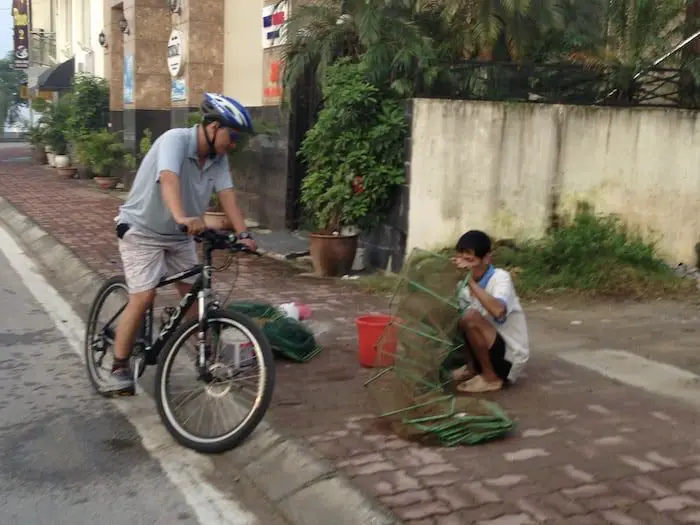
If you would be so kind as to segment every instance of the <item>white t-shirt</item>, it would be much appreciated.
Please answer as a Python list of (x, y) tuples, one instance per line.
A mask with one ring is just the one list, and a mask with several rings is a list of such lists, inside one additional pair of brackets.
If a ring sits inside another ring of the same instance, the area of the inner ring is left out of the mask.
[(493, 268), (486, 273), (479, 283), (489, 295), (503, 302), (506, 307), (506, 315), (504, 320), (495, 320), (475, 297), (471, 297), (471, 292), (468, 286), (462, 286), (459, 292), (459, 299), (460, 307), (465, 310), (472, 308), (476, 309), (487, 319), (492, 323), (504, 341), (506, 346), (505, 357), (512, 365), (508, 378), (512, 383), (521, 374), (529, 358), (529, 339), (525, 314), (522, 308), (509, 272), (503, 269)]

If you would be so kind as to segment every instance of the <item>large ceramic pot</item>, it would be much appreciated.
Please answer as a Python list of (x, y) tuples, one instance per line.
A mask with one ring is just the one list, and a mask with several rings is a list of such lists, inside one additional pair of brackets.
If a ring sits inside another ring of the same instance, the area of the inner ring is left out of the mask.
[(310, 253), (315, 273), (322, 277), (339, 277), (347, 274), (351, 271), (354, 259), (357, 251), (359, 238), (358, 234), (344, 235), (339, 234), (335, 235), (312, 233), (310, 236)]
[(95, 176), (93, 179), (96, 185), (100, 188), (104, 190), (108, 190), (116, 188), (117, 184), (118, 184), (120, 179), (118, 177), (108, 176)]
[(69, 155), (64, 154), (60, 155), (58, 154), (54, 156), (54, 164), (56, 168), (66, 168), (70, 166), (70, 159)]
[(48, 152), (46, 153), (47, 159), (48, 166), (55, 167), (55, 154), (52, 152)]
[(207, 227), (211, 229), (222, 230), (233, 230), (233, 226), (227, 217), (223, 212), (213, 211), (206, 211), (204, 217), (204, 221)]

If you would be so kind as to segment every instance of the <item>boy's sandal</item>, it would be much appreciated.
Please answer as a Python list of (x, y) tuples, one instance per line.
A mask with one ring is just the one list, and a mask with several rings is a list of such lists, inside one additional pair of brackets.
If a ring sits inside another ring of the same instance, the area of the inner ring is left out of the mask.
[(463, 393), (483, 393), (497, 391), (501, 389), (503, 385), (503, 381), (499, 380), (492, 382), (486, 381), (480, 374), (471, 379), (460, 384), (456, 388), (457, 391)]

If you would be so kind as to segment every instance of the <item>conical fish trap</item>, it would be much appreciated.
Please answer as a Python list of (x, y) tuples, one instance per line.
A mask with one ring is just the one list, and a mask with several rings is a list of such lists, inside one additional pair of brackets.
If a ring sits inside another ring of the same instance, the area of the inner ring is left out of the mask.
[(391, 303), (394, 321), (384, 332), (377, 346), (377, 363), (385, 363), (387, 356), (393, 356), (393, 364), (376, 374), (366, 383), (380, 417), (387, 420), (397, 434), (405, 438), (435, 440), (444, 445), (472, 444), (503, 435), (513, 429), (513, 423), (496, 405), (466, 397), (456, 397), (449, 389), (449, 374), (444, 363), (459, 354), (463, 344), (457, 330), (460, 312), (457, 296), (457, 288), (463, 276), (446, 256), (416, 248), (411, 254), (401, 275)]

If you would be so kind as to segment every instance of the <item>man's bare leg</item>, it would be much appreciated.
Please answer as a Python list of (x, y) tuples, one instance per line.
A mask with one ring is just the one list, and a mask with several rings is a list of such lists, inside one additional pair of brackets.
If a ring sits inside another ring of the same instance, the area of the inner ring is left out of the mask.
[(116, 329), (114, 347), (114, 363), (112, 367), (112, 372), (109, 382), (105, 386), (105, 391), (114, 393), (129, 392), (133, 389), (133, 379), (129, 365), (129, 360), (137, 334), (145, 313), (155, 297), (155, 289), (130, 294), (128, 303), (121, 315)]
[(490, 354), (490, 350), (496, 340), (497, 334), (495, 327), (476, 310), (469, 310), (460, 321), (460, 325), (466, 335), (476, 359), (480, 364), (482, 372), (480, 374), (485, 381), (492, 383), (501, 382), (501, 380), (495, 372), (492, 365)]
[(155, 289), (129, 295), (129, 301), (122, 314), (119, 320), (115, 335), (114, 354), (116, 359), (121, 360), (128, 359), (131, 353), (140, 324), (148, 308), (153, 302), (156, 293)]

